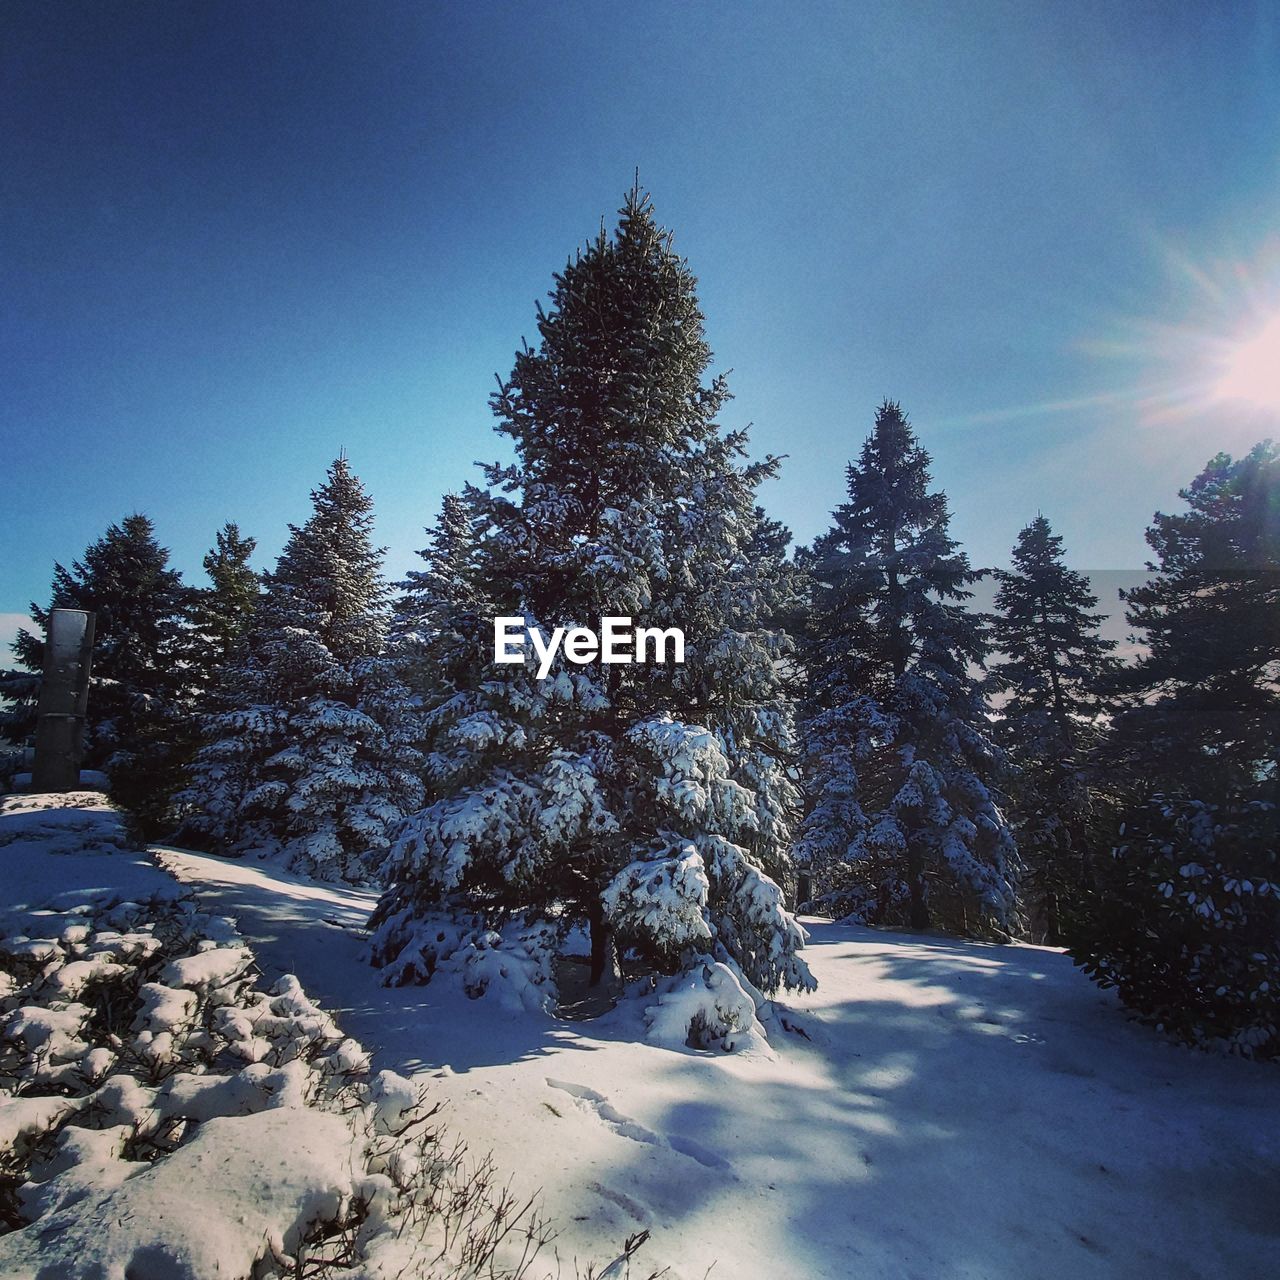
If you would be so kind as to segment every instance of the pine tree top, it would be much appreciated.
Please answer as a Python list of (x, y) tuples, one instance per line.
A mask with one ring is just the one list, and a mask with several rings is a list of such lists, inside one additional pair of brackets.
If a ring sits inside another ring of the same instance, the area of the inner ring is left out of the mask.
[(1104, 615), (1096, 611), (1097, 598), (1086, 575), (1066, 567), (1062, 537), (1054, 533), (1048, 519), (1040, 513), (1020, 532), (1012, 554), (1013, 569), (993, 571), (999, 584), (991, 624), (992, 643), (1002, 659), (991, 668), (991, 687), (1009, 695), (1001, 710), (1007, 725), (1025, 718), (1041, 721), (1044, 741), (1073, 742), (1080, 721), (1090, 720), (1099, 710), (1102, 689), (1118, 665), (1111, 653), (1117, 645), (1097, 634)]
[[(32, 602), (30, 612), (37, 623), (46, 627), (51, 608), (83, 609), (95, 612), (95, 665), (102, 669), (103, 661), (117, 658), (127, 666), (151, 663), (177, 634), (177, 618), (189, 596), (178, 572), (168, 566), (169, 550), (159, 545), (151, 519), (136, 512), (109, 527), (69, 569), (59, 563), (55, 564), (49, 609)], [(43, 647), (36, 640), (32, 655)]]
[(1013, 569), (995, 570), (994, 575), (1000, 585), (995, 598), (996, 607), (1009, 621), (1045, 620), (1056, 623), (1067, 618), (1077, 630), (1089, 630), (1100, 624), (1105, 615), (1095, 611), (1098, 602), (1087, 576), (1066, 566), (1061, 535), (1054, 534), (1047, 518), (1039, 514), (1019, 534), (1011, 556)]
[(930, 460), (898, 403), (886, 400), (877, 408), (874, 429), (847, 473), (848, 500), (835, 510), (832, 529), (816, 541), (808, 560), (815, 582), (815, 622), (811, 645), (818, 682), (827, 687), (823, 697), (839, 701), (873, 689), (884, 698), (909, 671), (927, 672), (968, 715), (977, 705), (977, 693), (966, 673), (971, 665), (984, 661), (987, 648), (982, 618), (962, 604), (973, 594), (966, 587), (979, 577), (950, 531), (946, 494), (931, 489)]
[(311, 493), (313, 513), (302, 526), (290, 525), (290, 536), (273, 572), (266, 576), (274, 610), (280, 610), (287, 600), (304, 628), (314, 631), (337, 661), (377, 653), (381, 643), (388, 591), (381, 573), (382, 550), (372, 542), (373, 502), (344, 456), (330, 464), (325, 483)]
[(547, 307), (538, 306), (539, 347), (518, 350), (512, 374), (491, 399), (500, 432), (513, 438), (521, 464), (521, 481), (527, 489), (548, 483), (568, 492), (588, 509), (646, 488), (665, 452), (667, 465), (714, 432), (713, 419), (727, 393), (719, 379), (704, 387), (701, 380), (711, 360), (693, 274), (672, 247), (672, 236), (657, 224), (648, 196), (633, 188), (624, 202), (612, 237), (602, 229), (555, 278)]
[(1198, 573), (1280, 569), (1280, 446), (1268, 439), (1259, 443), (1238, 460), (1224, 452), (1215, 455), (1189, 486), (1178, 493), (1191, 509), (1177, 514), (1156, 513), (1145, 537), (1159, 559), (1146, 567), (1159, 574)]
[(248, 565), (257, 545), (256, 539), (242, 535), (237, 524), (229, 521), (215, 534), (215, 546), (202, 558), (202, 565), (216, 591), (233, 593), (248, 589), (250, 583), (256, 591), (257, 576)]
[(856, 464), (852, 463), (846, 469), (847, 501), (835, 509), (833, 529), (814, 544), (820, 573), (823, 560), (835, 554), (860, 567), (868, 591), (887, 575), (897, 586), (909, 583), (944, 598), (960, 600), (970, 597), (965, 587), (977, 578), (960, 546), (949, 534), (950, 517), (945, 492), (931, 491), (930, 456), (920, 444), (909, 421), (898, 403), (886, 399), (877, 409), (873, 431), (863, 445)]

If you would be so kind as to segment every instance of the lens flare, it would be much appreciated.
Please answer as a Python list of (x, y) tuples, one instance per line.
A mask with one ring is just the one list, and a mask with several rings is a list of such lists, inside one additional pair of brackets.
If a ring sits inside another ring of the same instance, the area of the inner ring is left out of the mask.
[(1215, 396), (1221, 399), (1246, 401), (1265, 408), (1280, 410), (1280, 313), (1270, 319), (1260, 330), (1239, 345), (1227, 358), (1224, 370), (1214, 389)]

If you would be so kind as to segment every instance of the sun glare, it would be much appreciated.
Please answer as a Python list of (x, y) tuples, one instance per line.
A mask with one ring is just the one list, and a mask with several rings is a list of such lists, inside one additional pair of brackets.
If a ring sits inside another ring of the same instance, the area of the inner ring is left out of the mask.
[(1235, 444), (1259, 428), (1259, 418), (1280, 420), (1280, 236), (1275, 234), (1249, 252), (1230, 252), (1206, 259), (1196, 259), (1176, 245), (1159, 239), (1154, 242), (1165, 258), (1168, 281), (1163, 297), (1153, 299), (1156, 316), (1114, 316), (1109, 330), (1081, 342), (1082, 350), (1126, 361), (1131, 381), (1095, 399), (1129, 407), (1137, 421), (1147, 428), (1213, 431), (1216, 438)]
[(1224, 370), (1215, 388), (1217, 398), (1241, 400), (1280, 411), (1280, 313), (1266, 323), (1261, 330), (1238, 346), (1227, 358)]

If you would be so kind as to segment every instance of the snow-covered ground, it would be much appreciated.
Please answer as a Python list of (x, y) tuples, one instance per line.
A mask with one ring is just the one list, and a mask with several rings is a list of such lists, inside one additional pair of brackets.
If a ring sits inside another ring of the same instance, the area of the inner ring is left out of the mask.
[(292, 975), (262, 987), (252, 953), (229, 919), (198, 910), (193, 893), (128, 847), (118, 816), (91, 795), (0, 799), (0, 844), (16, 875), (6, 913), (18, 928), (0, 933), (0, 1252), (0, 1280), (181, 1280), (341, 1274), (359, 1280), (409, 1276), (505, 1277), (538, 1229), (432, 1121), (435, 1109), (415, 1083), (388, 1071), (370, 1071), (367, 1054), (312, 1002)]
[(70, 906), (73, 899), (84, 900), (122, 894), (139, 899), (176, 890), (171, 879), (158, 869), (146, 854), (131, 847), (117, 814), (103, 794), (89, 790), (55, 795), (9, 795), (0, 800), (0, 934), (16, 926), (28, 910), (45, 905)]
[[(374, 1055), (374, 1066), (420, 1076), (448, 1106), (449, 1126), (478, 1152), (488, 1149), (519, 1191), (542, 1188), (563, 1263), (611, 1257), (628, 1233), (652, 1230), (632, 1275), (665, 1265), (680, 1280), (768, 1277), (1272, 1277), (1280, 1274), (1280, 1074), (1275, 1067), (1178, 1049), (1133, 1023), (1058, 952), (1041, 948), (989, 946), (807, 922), (818, 993), (789, 1002), (773, 1021), (771, 1049), (727, 1056), (644, 1044), (643, 1002), (630, 1002), (588, 1023), (513, 1013), (492, 1000), (470, 1001), (443, 986), (385, 989), (360, 957), (371, 894), (307, 882), (266, 865), (165, 849), (158, 862), (198, 892), (204, 910), (235, 916), (269, 981), (289, 971)], [(168, 877), (113, 837), (88, 800), (63, 816), (21, 811), (0, 815), (1, 908), (12, 910), (106, 885), (152, 891)], [(76, 823), (103, 826), (96, 848), (66, 834)]]
[(807, 922), (817, 994), (788, 1002), (795, 1033), (775, 1028), (772, 1054), (720, 1055), (643, 1044), (642, 1005), (624, 1006), (589, 1023), (518, 1014), (432, 986), (386, 989), (359, 959), (371, 894), (309, 884), (262, 866), (171, 850), (161, 860), (219, 911), (235, 916), (269, 972), (294, 970), (351, 1034), (375, 1051), (375, 1066), (428, 1076), (434, 1095), (449, 1099), (451, 1124), (527, 1188), (540, 1187), (560, 1230), (560, 1256), (597, 1257), (632, 1230), (653, 1230), (641, 1259), (678, 1277), (798, 1277), (1273, 1277), (1280, 1274), (1280, 1074), (1274, 1067), (1180, 1049), (1132, 1022), (1061, 953), (1037, 947), (981, 945)]

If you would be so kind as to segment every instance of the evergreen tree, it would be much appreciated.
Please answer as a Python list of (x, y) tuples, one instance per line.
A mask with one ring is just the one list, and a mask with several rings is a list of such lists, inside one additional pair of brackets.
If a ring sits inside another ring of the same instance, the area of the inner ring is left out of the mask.
[(0, 755), (0, 782), (8, 781), (6, 775), (20, 771), (25, 749), (33, 745), (41, 680), (40, 671), (27, 665), (33, 660), (42, 661), (43, 642), (22, 629), (9, 648), (21, 666), (0, 671), (0, 744), (9, 743), (9, 750)]
[(930, 491), (929, 460), (898, 404), (886, 401), (877, 412), (873, 433), (847, 472), (848, 500), (835, 511), (833, 528), (819, 539), (807, 560), (814, 578), (810, 631), (806, 645), (810, 684), (804, 740), (811, 803), (796, 854), (831, 895), (828, 905), (866, 921), (928, 927), (936, 915), (954, 927), (980, 927), (1002, 934), (1013, 925), (1015, 850), (992, 787), (1002, 756), (989, 737), (982, 687), (971, 671), (988, 652), (982, 620), (963, 606), (976, 575), (948, 531), (946, 495)]
[[(392, 981), (423, 980), (440, 967), (460, 970), (470, 991), (483, 990), (492, 972), (532, 974), (535, 1002), (549, 991), (549, 948), (575, 923), (590, 928), (593, 981), (611, 977), (619, 948), (629, 967), (693, 983), (707, 1006), (689, 1035), (708, 1043), (726, 1043), (742, 1013), (741, 992), (812, 985), (798, 952), (803, 940), (772, 877), (786, 874), (789, 821), (797, 794), (787, 775), (791, 714), (775, 669), (784, 641), (760, 623), (776, 605), (777, 584), (751, 560), (762, 530), (753, 495), (777, 462), (744, 463), (745, 436), (721, 430), (715, 420), (728, 394), (722, 379), (702, 382), (710, 358), (691, 274), (653, 218), (647, 199), (632, 191), (613, 238), (603, 232), (557, 276), (549, 310), (539, 309), (540, 346), (519, 351), (511, 377), (492, 398), (499, 430), (515, 442), (516, 463), (486, 468), (487, 488), (469, 490), (474, 566), (464, 573), (470, 596), (446, 582), (437, 594), (454, 610), (484, 605), (482, 649), (433, 709), (433, 803), (407, 824), (390, 861), (393, 880), (375, 915), (374, 953)], [(530, 666), (493, 663), (491, 618), (518, 615), (549, 638), (557, 627), (598, 627), (603, 616), (629, 616), (649, 627), (683, 629), (685, 663), (579, 664), (561, 652), (545, 680)]]
[(437, 523), (428, 529), (428, 545), (419, 552), (424, 568), (407, 572), (393, 610), (388, 646), (399, 677), (410, 692), (424, 765), (423, 778), (427, 802), (432, 803), (479, 779), (476, 755), (468, 735), (455, 732), (455, 725), (483, 707), (493, 672), (493, 619), (502, 613), (486, 584), (481, 545), (480, 493), (469, 485), (462, 494), (445, 494)]
[(1280, 1055), (1276, 992), (1280, 990), (1280, 867), (1276, 798), (1280, 744), (1280, 660), (1280, 450), (1267, 440), (1239, 460), (1219, 453), (1181, 495), (1189, 509), (1174, 515), (1157, 513), (1146, 536), (1156, 555), (1148, 584), (1127, 593), (1129, 623), (1143, 630), (1149, 650), (1117, 681), (1124, 701), (1099, 758), (1116, 777), (1121, 808), (1110, 857), (1098, 859), (1096, 890), (1071, 924), (1072, 957), (1103, 985), (1114, 986), (1134, 1013), (1193, 1043), (1217, 1043), (1254, 1056)]
[(1213, 802), (1158, 793), (1133, 802), (1125, 811), (1109, 856), (1099, 860), (1096, 890), (1070, 918), (1072, 958), (1103, 987), (1114, 987), (1123, 1003), (1140, 1018), (1181, 1041), (1259, 1058), (1280, 1058), (1280, 857), (1275, 784), (1265, 783), (1244, 795)]
[(186, 590), (181, 634), (174, 651), (176, 693), (165, 717), (139, 727), (132, 748), (141, 766), (113, 785), (113, 797), (129, 814), (142, 835), (152, 839), (171, 834), (179, 819), (173, 799), (184, 787), (192, 760), (201, 743), (200, 720), (213, 709), (218, 685), (236, 639), (242, 633), (256, 601), (259, 577), (246, 564), (255, 546), (254, 540), (241, 538), (237, 525), (228, 523), (216, 536), (216, 545), (203, 561), (211, 586)]
[(1011, 817), (1025, 870), (1021, 887), (1024, 901), (1032, 907), (1032, 930), (1054, 946), (1060, 943), (1059, 901), (1075, 898), (1087, 883), (1093, 794), (1086, 771), (1086, 758), (1097, 737), (1096, 722), (1102, 708), (1100, 690), (1117, 669), (1113, 643), (1097, 635), (1102, 616), (1086, 575), (1065, 568), (1061, 539), (1041, 515), (1020, 532), (1012, 554), (1013, 570), (995, 570), (998, 585), (990, 639), (1003, 658), (989, 674), (989, 687), (1001, 701), (997, 737), (1017, 767), (1011, 785)]
[(490, 643), (491, 612), (484, 609), (484, 592), (479, 579), (477, 517), (466, 495), (445, 494), (437, 524), (428, 530), (428, 545), (418, 553), (425, 568), (408, 571), (393, 609), (389, 635), (390, 647), (403, 680), (414, 691), (425, 712), (476, 683), (475, 674), (484, 668), (483, 647)]
[(248, 563), (256, 547), (256, 539), (241, 536), (238, 525), (229, 521), (216, 535), (215, 545), (204, 557), (202, 563), (210, 585), (193, 592), (189, 614), (188, 665), (198, 707), (205, 708), (251, 619), (261, 588), (260, 578)]
[(1212, 801), (1243, 793), (1263, 776), (1275, 776), (1280, 742), (1280, 686), (1277, 682), (1277, 641), (1280, 625), (1280, 448), (1266, 440), (1239, 460), (1219, 453), (1180, 495), (1190, 509), (1176, 514), (1156, 513), (1146, 536), (1158, 559), (1146, 566), (1153, 576), (1147, 584), (1124, 593), (1129, 624), (1140, 629), (1148, 650), (1120, 681), (1124, 704), (1107, 757), (1145, 787)]
[[(84, 741), (83, 767), (107, 771), (115, 797), (138, 814), (148, 814), (166, 801), (164, 760), (166, 745), (180, 717), (183, 670), (180, 662), (187, 593), (177, 572), (168, 566), (168, 551), (157, 543), (151, 520), (136, 513), (111, 526), (70, 569), (56, 563), (49, 608), (31, 604), (31, 617), (45, 629), (52, 608), (84, 609), (95, 612), (95, 634)], [(44, 639), (22, 629), (12, 649), (29, 673), (10, 673), (3, 692), (12, 704), (5, 714), (4, 733), (17, 743), (28, 740), (34, 734), (39, 683), (44, 657)]]
[(389, 847), (389, 831), (422, 800), (414, 729), (405, 694), (383, 652), (386, 592), (371, 534), (373, 504), (343, 458), (331, 465), (325, 484), (312, 493), (313, 513), (303, 527), (290, 526), (290, 537), (219, 686), (186, 794), (185, 830), (221, 847), (278, 854), (292, 867), (327, 879), (368, 880)]

